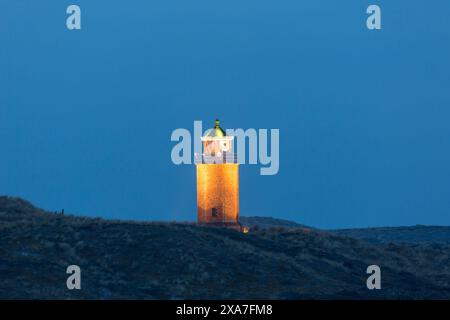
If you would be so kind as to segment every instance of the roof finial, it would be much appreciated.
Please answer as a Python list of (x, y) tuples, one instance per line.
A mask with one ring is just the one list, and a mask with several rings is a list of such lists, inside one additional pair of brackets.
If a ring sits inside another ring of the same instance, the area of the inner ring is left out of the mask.
[(218, 127), (219, 129), (219, 120), (216, 116), (215, 125), (216, 130)]

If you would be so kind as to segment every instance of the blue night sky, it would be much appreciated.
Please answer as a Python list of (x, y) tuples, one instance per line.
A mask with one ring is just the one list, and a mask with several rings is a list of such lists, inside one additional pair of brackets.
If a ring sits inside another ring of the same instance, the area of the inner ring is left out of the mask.
[[(280, 128), (280, 172), (273, 176), (259, 176), (259, 165), (240, 166), (240, 215), (258, 215), (289, 219), (321, 228), (423, 224), (450, 225), (450, 2), (446, 0), (423, 1), (247, 0), (139, 0), (125, 1), (1, 0), (0, 8), (0, 194), (20, 196), (46, 209), (110, 218), (146, 220), (196, 220), (195, 166), (191, 165), (174, 166), (171, 161), (171, 132), (177, 128), (193, 129), (193, 120), (203, 120), (206, 127), (219, 115), (223, 128)], [(366, 9), (369, 4), (379, 4), (382, 10), (382, 31), (369, 31), (366, 27)], [(73, 2), (82, 9), (82, 31), (66, 30), (66, 7)]]

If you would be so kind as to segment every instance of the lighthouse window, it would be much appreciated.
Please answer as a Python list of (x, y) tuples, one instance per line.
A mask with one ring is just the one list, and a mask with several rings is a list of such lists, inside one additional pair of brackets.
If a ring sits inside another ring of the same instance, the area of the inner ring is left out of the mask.
[(217, 208), (212, 208), (211, 212), (212, 210), (212, 215), (213, 217), (217, 217), (218, 216), (218, 212)]

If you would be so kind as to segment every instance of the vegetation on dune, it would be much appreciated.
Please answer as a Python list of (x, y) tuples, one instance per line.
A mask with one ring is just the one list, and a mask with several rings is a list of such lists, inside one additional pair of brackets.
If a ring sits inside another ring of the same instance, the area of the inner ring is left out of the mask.
[[(233, 299), (256, 298), (292, 299), (329, 298), (359, 299), (364, 298), (450, 298), (450, 247), (445, 244), (397, 244), (371, 243), (344, 236), (307, 228), (263, 227), (246, 234), (232, 230), (199, 226), (187, 223), (114, 221), (57, 214), (46, 212), (21, 199), (0, 196), (0, 299), (47, 299)], [(366, 267), (376, 263), (382, 267), (382, 290), (369, 291), (366, 287)], [(68, 290), (66, 286), (66, 267), (73, 264), (80, 265), (82, 272), (82, 290)]]

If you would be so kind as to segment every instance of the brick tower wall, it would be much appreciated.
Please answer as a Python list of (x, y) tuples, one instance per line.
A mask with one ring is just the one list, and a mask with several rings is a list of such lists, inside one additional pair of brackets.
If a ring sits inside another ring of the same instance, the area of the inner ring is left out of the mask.
[(239, 215), (239, 183), (238, 164), (197, 164), (197, 211), (198, 223), (238, 223)]

